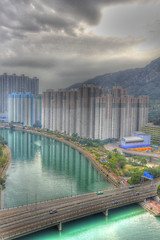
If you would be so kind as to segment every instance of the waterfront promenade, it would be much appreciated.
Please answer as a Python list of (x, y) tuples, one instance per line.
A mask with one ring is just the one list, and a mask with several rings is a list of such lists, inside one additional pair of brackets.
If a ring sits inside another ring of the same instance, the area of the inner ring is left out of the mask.
[[(107, 216), (108, 214), (108, 210), (119, 207), (135, 203), (143, 202), (145, 200), (149, 198), (157, 196), (157, 190), (158, 182), (156, 185), (155, 183), (152, 185), (148, 184), (135, 186), (132, 190), (126, 187), (104, 191), (103, 194), (98, 195), (97, 193), (93, 193), (66, 198), (40, 203), (38, 203), (11, 209), (0, 210), (0, 239), (12, 239), (20, 237), (28, 234), (34, 232), (57, 225), (61, 232), (63, 223), (97, 213), (102, 212)], [(50, 214), (50, 210), (54, 210), (52, 214)]]

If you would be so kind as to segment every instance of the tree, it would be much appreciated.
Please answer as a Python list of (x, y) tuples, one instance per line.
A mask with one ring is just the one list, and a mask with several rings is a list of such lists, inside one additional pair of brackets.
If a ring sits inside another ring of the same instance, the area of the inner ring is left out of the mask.
[(40, 121), (38, 119), (33, 125), (34, 128), (41, 128), (42, 126)]
[(114, 151), (112, 152), (117, 153), (118, 152), (116, 148), (112, 150)]
[(117, 167), (117, 165), (118, 159), (114, 156), (110, 159), (109, 160), (109, 165), (113, 171), (114, 168), (114, 171)]
[(4, 157), (0, 158), (0, 167), (4, 167), (5, 163), (6, 165), (7, 159), (5, 155)]
[(126, 159), (123, 155), (119, 156), (118, 159), (119, 167), (122, 168), (126, 165), (127, 160)]
[(146, 163), (147, 165), (147, 161), (145, 157), (144, 156), (141, 160), (141, 163), (145, 165)]
[(78, 134), (77, 133), (73, 133), (72, 136), (73, 137), (77, 138), (78, 136)]
[(159, 197), (160, 195), (160, 184), (157, 189), (157, 193)]
[(108, 154), (108, 159), (111, 159), (112, 157), (112, 153), (110, 151)]
[(132, 184), (136, 184), (140, 183), (141, 179), (141, 171), (137, 168), (135, 168), (131, 175), (131, 182)]
[(0, 186), (1, 184), (4, 189), (5, 184), (5, 180), (4, 179), (0, 177)]

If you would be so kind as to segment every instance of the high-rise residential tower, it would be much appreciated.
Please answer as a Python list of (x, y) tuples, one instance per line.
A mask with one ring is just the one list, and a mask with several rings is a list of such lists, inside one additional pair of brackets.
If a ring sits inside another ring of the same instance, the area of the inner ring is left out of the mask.
[(42, 108), (42, 127), (51, 130), (56, 130), (60, 132), (64, 132), (69, 135), (76, 133), (80, 136), (86, 138), (98, 139), (115, 138), (119, 139), (124, 136), (130, 136), (135, 131), (140, 130), (143, 125), (148, 122), (148, 106), (149, 98), (146, 96), (141, 96), (137, 98), (133, 96), (127, 95), (127, 90), (120, 87), (115, 87), (106, 94), (102, 88), (91, 85), (85, 85), (77, 89), (66, 91), (68, 90), (58, 90), (60, 91), (48, 90), (43, 93)]
[(41, 124), (42, 106), (42, 95), (38, 95), (36, 96), (33, 94), (26, 92), (28, 93), (13, 93), (9, 95), (8, 96), (8, 121), (11, 122), (17, 122), (22, 123), (22, 124), (27, 126), (31, 126), (37, 121), (39, 121)]
[(8, 94), (15, 93), (19, 93), (19, 92), (23, 93), (30, 92), (37, 95), (39, 92), (39, 79), (35, 77), (34, 78), (30, 78), (24, 75), (19, 76), (15, 75), (17, 74), (9, 75), (5, 73), (2, 75), (0, 75), (0, 113), (8, 113)]

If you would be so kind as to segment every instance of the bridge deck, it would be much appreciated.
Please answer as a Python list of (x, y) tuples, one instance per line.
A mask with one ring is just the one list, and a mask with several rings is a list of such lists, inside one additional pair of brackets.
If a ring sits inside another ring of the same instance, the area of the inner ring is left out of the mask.
[[(12, 239), (34, 232), (56, 225), (79, 218), (99, 212), (104, 212), (106, 210), (123, 206), (137, 202), (141, 202), (145, 200), (144, 199), (156, 196), (157, 194), (157, 189), (156, 184), (152, 185), (139, 185), (132, 189), (127, 188), (127, 187), (105, 191), (104, 191), (102, 195), (98, 195), (95, 193), (88, 194), (67, 198), (61, 199), (40, 203), (20, 207), (11, 209), (0, 210), (0, 239)], [(51, 211), (56, 209), (57, 212), (52, 214), (48, 213)]]

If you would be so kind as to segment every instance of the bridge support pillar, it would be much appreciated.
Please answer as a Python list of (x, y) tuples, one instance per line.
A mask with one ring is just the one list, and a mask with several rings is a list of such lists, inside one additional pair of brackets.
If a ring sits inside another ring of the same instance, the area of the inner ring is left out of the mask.
[(107, 218), (108, 215), (108, 209), (106, 209), (103, 213)]
[(58, 230), (61, 231), (62, 231), (62, 223), (61, 221), (58, 225)]

